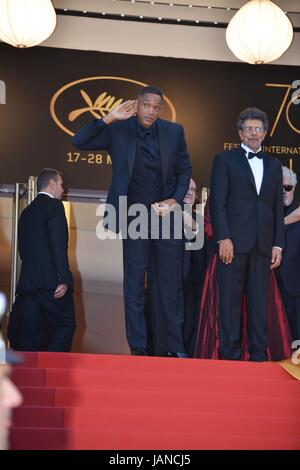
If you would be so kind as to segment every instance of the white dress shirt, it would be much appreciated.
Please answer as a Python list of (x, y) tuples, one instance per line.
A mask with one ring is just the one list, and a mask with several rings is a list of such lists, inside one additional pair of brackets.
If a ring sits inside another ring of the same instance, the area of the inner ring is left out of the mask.
[[(263, 176), (263, 159), (257, 158), (259, 157), (254, 157), (249, 160), (248, 157), (248, 153), (251, 152), (256, 153), (260, 151), (261, 151), (261, 147), (255, 152), (254, 152), (250, 149), (243, 143), (241, 143), (241, 147), (246, 151), (246, 157), (249, 164), (251, 168), (255, 181), (256, 188), (257, 192), (257, 194), (259, 194), (261, 187)], [(273, 248), (278, 248), (282, 251), (281, 247), (276, 246)]]
[(255, 152), (254, 152), (243, 143), (241, 143), (241, 147), (246, 151), (246, 157), (248, 162), (250, 166), (254, 177), (257, 193), (258, 195), (260, 191), (263, 178), (263, 173), (264, 169), (263, 164), (263, 159), (257, 158), (259, 157), (254, 157), (249, 160), (248, 157), (248, 153), (251, 152), (256, 153), (260, 151), (261, 151), (261, 147)]
[(54, 198), (54, 196), (49, 193), (48, 193), (44, 191), (41, 191), (37, 193), (37, 195), (42, 194), (44, 194), (52, 198)]

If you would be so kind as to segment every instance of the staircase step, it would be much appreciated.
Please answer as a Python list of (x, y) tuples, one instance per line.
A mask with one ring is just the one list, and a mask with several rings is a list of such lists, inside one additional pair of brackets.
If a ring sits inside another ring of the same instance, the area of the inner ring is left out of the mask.
[(146, 425), (147, 431), (158, 432), (163, 431), (167, 432), (174, 429), (179, 433), (189, 433), (192, 429), (197, 430), (199, 422), (208, 434), (223, 435), (225, 429), (228, 434), (238, 435), (243, 433), (249, 436), (278, 438), (283, 435), (290, 440), (296, 436), (300, 425), (300, 417), (278, 417), (262, 415), (256, 416), (237, 414), (233, 412), (229, 413), (219, 412), (215, 410), (208, 411), (198, 410), (191, 411), (163, 410), (159, 408), (155, 409), (123, 409), (119, 408), (107, 409), (88, 408), (84, 409), (79, 408), (47, 407), (28, 407), (22, 406), (14, 411), (13, 423), (15, 427), (46, 428), (70, 428), (75, 429), (80, 428), (101, 429), (120, 429), (139, 432), (144, 430)]
[(13, 419), (14, 427), (46, 428), (64, 428), (64, 408), (54, 407), (22, 406), (14, 410), (13, 415)]
[(30, 367), (34, 368), (38, 366), (38, 352), (16, 352), (17, 355), (21, 357), (22, 361), (21, 367)]
[(128, 397), (128, 391), (122, 390), (110, 390), (70, 388), (63, 388), (55, 389), (51, 387), (19, 387), (23, 397), (23, 406), (39, 407), (44, 406), (54, 406), (80, 408), (83, 410), (92, 406), (97, 409), (101, 410), (125, 407), (136, 410), (146, 410), (151, 409), (155, 406), (171, 411), (200, 412), (222, 412), (226, 414), (240, 414), (253, 416), (260, 415), (262, 409), (264, 416), (276, 417), (283, 416), (289, 418), (298, 417), (296, 410), (300, 409), (300, 397), (299, 395), (292, 401), (290, 396), (276, 397), (259, 397), (251, 395), (240, 395), (236, 393), (224, 394), (216, 392), (210, 393), (204, 393), (201, 389), (189, 392), (185, 399), (180, 391), (173, 391), (171, 397), (168, 391), (160, 393), (156, 392), (147, 393), (131, 393)]
[(15, 384), (19, 386), (41, 386), (45, 385), (45, 381), (46, 373), (45, 369), (32, 368), (22, 367), (13, 367), (12, 378)]
[(104, 429), (96, 433), (94, 429), (67, 429), (53, 428), (47, 429), (13, 428), (11, 432), (11, 449), (18, 450), (106, 450), (135, 450), (139, 449), (148, 450), (164, 450), (168, 449), (177, 450), (217, 450), (226, 450), (230, 449), (241, 450), (299, 450), (299, 439), (259, 437), (253, 437), (246, 434), (240, 435), (231, 435), (225, 432), (220, 436), (207, 433), (201, 429), (201, 423), (199, 423), (199, 433), (181, 433), (179, 439), (176, 429), (171, 430), (167, 433), (161, 432), (150, 432), (146, 430), (137, 432), (120, 429)]
[(10, 436), (10, 449), (15, 450), (71, 450), (75, 449), (74, 444), (74, 431), (70, 429), (53, 428), (49, 429), (31, 428), (24, 427), (20, 428), (15, 427), (11, 429)]
[[(168, 373), (126, 370), (119, 371), (115, 369), (94, 371), (81, 369), (56, 369), (52, 368), (46, 370), (46, 375), (45, 382), (47, 386), (56, 387), (74, 387), (97, 388), (118, 388), (121, 386), (125, 388), (137, 388), (145, 390), (163, 390), (182, 386), (183, 377), (180, 371), (169, 371)], [(258, 378), (251, 376), (241, 376), (236, 383), (236, 392), (249, 394), (254, 393), (260, 396), (268, 395), (273, 396), (274, 392), (278, 396), (285, 395), (288, 386), (292, 394), (295, 390), (295, 397), (299, 392), (299, 388), (293, 379), (287, 381), (280, 378), (260, 378), (258, 387)], [(200, 387), (204, 390), (208, 389), (213, 390), (219, 387), (221, 382), (224, 393), (228, 390), (232, 391), (232, 385), (233, 377), (229, 375), (218, 374), (212, 375), (205, 372), (201, 374), (185, 374), (184, 379), (184, 383), (188, 393), (196, 387)]]
[(124, 384), (117, 387), (105, 388), (85, 388), (57, 387), (55, 393), (55, 404), (58, 406), (84, 406), (90, 407), (92, 403), (106, 402), (107, 406), (112, 406), (118, 403), (122, 406), (128, 406), (132, 407), (143, 406), (146, 402), (151, 403), (157, 406), (169, 406), (170, 402), (176, 402), (178, 406), (193, 406), (201, 400), (202, 396), (206, 396), (210, 395), (214, 400), (221, 400), (225, 396), (243, 396), (246, 405), (249, 396), (254, 396), (271, 400), (274, 398), (284, 399), (288, 393), (288, 399), (299, 403), (300, 390), (299, 386), (288, 388), (284, 388), (264, 389), (258, 385), (248, 388), (237, 383), (234, 390), (232, 386), (221, 383), (196, 381), (192, 390), (183, 390), (182, 387), (178, 390), (157, 387), (150, 390), (144, 387), (142, 383), (139, 388), (134, 389)]
[[(219, 375), (219, 374), (243, 378), (249, 377), (249, 375), (256, 376), (256, 378), (286, 380), (286, 374), (277, 363), (267, 362), (260, 363), (252, 362), (247, 362), (247, 368), (244, 361), (227, 361), (199, 359), (186, 359), (155, 357), (145, 357), (121, 355), (109, 355), (101, 354), (97, 355), (76, 353), (56, 353), (38, 352), (38, 366), (47, 369), (56, 368), (69, 369), (100, 370), (104, 372), (113, 370), (118, 371), (135, 372), (160, 373), (179, 373), (183, 375), (190, 374), (196, 375), (204, 372), (208, 375)], [(220, 362), (222, 362), (222, 366), (220, 368)]]
[(21, 392), (23, 397), (23, 401), (22, 406), (55, 406), (55, 389), (52, 387), (40, 387), (20, 386), (18, 387)]
[(265, 438), (250, 436), (246, 433), (235, 435), (224, 432), (216, 436), (215, 432), (208, 434), (202, 427), (201, 421), (198, 425), (198, 432), (180, 433), (179, 435), (176, 428), (167, 432), (150, 432), (146, 429), (138, 432), (120, 428), (111, 430), (107, 428), (100, 433), (89, 429), (75, 430), (74, 435), (74, 447), (79, 450), (107, 449), (122, 450), (134, 450), (138, 449), (149, 450), (164, 450), (168, 449), (177, 450), (229, 450), (233, 449), (238, 450), (299, 450), (299, 439), (289, 439), (282, 437), (278, 439), (265, 437)]

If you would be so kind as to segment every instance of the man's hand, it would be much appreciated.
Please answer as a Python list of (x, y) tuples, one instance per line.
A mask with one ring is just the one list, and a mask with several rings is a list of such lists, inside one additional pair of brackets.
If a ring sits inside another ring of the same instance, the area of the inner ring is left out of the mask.
[(106, 124), (110, 124), (115, 121), (120, 120), (125, 120), (136, 114), (137, 108), (137, 101), (135, 100), (129, 100), (122, 103), (120, 104), (111, 110), (103, 119), (103, 120)]
[(54, 298), (57, 299), (63, 297), (66, 293), (68, 289), (68, 288), (67, 284), (59, 284), (56, 289), (54, 293)]
[(219, 256), (221, 261), (226, 264), (230, 264), (232, 262), (234, 255), (233, 245), (231, 239), (225, 239), (220, 241), (219, 246)]
[(166, 216), (167, 215), (176, 207), (177, 201), (174, 199), (166, 199), (166, 200), (152, 204), (152, 207), (156, 213), (156, 214), (161, 216), (162, 217)]
[(270, 268), (272, 269), (276, 268), (280, 265), (282, 258), (282, 251), (278, 248), (273, 246), (272, 251), (271, 265)]

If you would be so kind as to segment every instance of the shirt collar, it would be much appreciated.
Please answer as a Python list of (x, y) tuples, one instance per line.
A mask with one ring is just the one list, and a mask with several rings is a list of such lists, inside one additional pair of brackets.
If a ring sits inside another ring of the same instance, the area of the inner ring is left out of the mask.
[(244, 149), (246, 153), (246, 157), (248, 158), (248, 154), (249, 152), (253, 153), (257, 153), (261, 151), (262, 148), (261, 147), (255, 152), (248, 147), (242, 142), (241, 144), (241, 148), (243, 148)]
[(54, 196), (49, 193), (45, 192), (46, 191), (41, 191), (37, 193), (37, 195), (44, 194), (52, 198), (54, 198)]
[(137, 123), (138, 131), (138, 135), (140, 138), (144, 138), (147, 134), (148, 135), (155, 137), (156, 135), (156, 122), (155, 122), (148, 128), (143, 127), (138, 121)]

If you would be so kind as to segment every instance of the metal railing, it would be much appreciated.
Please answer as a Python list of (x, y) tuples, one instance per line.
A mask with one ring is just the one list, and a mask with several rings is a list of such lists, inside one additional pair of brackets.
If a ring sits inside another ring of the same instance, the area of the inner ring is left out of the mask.
[[(15, 184), (13, 200), (12, 228), (11, 263), (11, 277), (10, 290), (9, 311), (11, 311), (15, 298), (16, 289), (21, 266), (21, 262), (20, 258), (18, 254), (18, 232), (19, 218), (21, 213), (23, 209), (33, 201), (36, 196), (37, 192), (36, 187), (36, 177), (30, 176), (27, 184), (19, 183)], [(27, 199), (22, 197), (27, 194)]]

